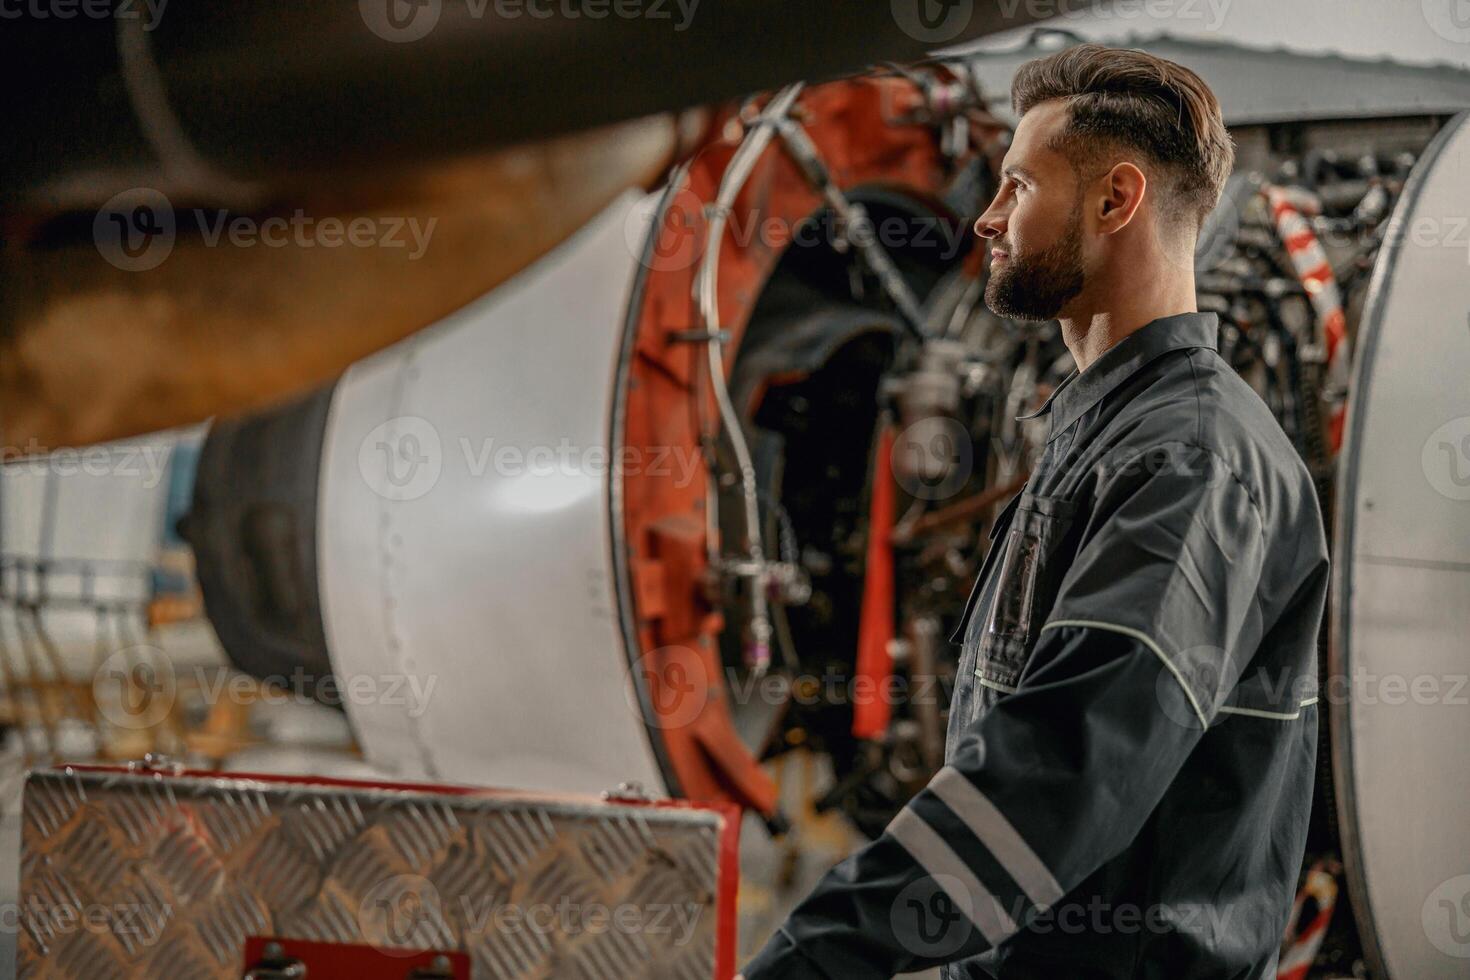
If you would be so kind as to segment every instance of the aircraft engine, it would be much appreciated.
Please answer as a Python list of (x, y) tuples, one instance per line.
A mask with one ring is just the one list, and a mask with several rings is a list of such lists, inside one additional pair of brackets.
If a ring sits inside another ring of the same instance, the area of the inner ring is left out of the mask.
[[(816, 738), (847, 761), (886, 741), (888, 725), (854, 739), (852, 706), (830, 696), (792, 698), (791, 688), (835, 667), (849, 681), (868, 513), (862, 510), (879, 423), (916, 422), (975, 397), (991, 377), (962, 350), (958, 303), (974, 307), (980, 283), (967, 229), (989, 189), (989, 168), (1003, 132), (962, 74), (944, 67), (790, 88), (723, 113), (703, 148), (659, 196), (628, 195), (514, 283), (432, 329), (352, 368), (332, 388), (264, 415), (216, 424), (203, 451), (189, 535), (199, 551), (204, 596), (227, 650), (242, 669), (318, 690), (327, 652), (340, 696), (368, 759), (404, 775), (554, 790), (606, 790), (609, 772), (656, 793), (735, 800), (778, 820), (775, 788), (756, 760), (768, 747), (795, 744), (787, 704), (811, 705)], [(960, 521), (967, 554), (936, 556), (947, 579), (930, 590), (961, 592), (981, 541)], [(936, 501), (987, 482), (967, 452), (964, 473), (898, 472), (901, 481), (949, 479)], [(933, 697), (915, 745), (942, 739), (942, 699)], [(930, 463), (971, 438), (939, 426), (950, 446), (910, 443)], [(907, 795), (894, 785), (878, 800), (879, 819)], [(844, 437), (830, 446), (810, 433), (828, 430), (836, 411)], [(925, 764), (914, 757), (899, 767), (916, 790)], [(922, 657), (940, 657), (932, 627)], [(884, 618), (893, 634), (892, 589)]]

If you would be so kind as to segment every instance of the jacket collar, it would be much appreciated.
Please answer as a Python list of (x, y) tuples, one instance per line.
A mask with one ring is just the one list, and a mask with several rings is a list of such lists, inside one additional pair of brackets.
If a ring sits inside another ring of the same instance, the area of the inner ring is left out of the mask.
[(1049, 414), (1051, 423), (1048, 441), (1069, 428), (1100, 401), (1150, 362), (1170, 351), (1193, 348), (1218, 349), (1218, 319), (1215, 313), (1186, 313), (1156, 319), (1133, 332), (1105, 352), (1085, 371), (1074, 370), (1052, 393), (1041, 407), (1033, 413), (1018, 416), (1018, 420), (1029, 420)]

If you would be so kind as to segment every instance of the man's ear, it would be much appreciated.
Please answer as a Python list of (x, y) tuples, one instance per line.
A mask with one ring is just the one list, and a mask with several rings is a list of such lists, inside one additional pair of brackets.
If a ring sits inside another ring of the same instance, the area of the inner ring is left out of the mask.
[(1097, 232), (1105, 234), (1115, 233), (1128, 225), (1140, 207), (1147, 189), (1147, 178), (1137, 165), (1127, 162), (1119, 162), (1100, 178), (1102, 192), (1096, 203)]

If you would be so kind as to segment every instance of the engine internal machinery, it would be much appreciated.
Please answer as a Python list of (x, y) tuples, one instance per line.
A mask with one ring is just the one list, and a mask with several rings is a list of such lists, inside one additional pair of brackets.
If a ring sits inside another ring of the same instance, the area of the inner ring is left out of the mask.
[[(1044, 429), (1020, 422), (1073, 368), (1055, 324), (1019, 324), (995, 316), (983, 305), (984, 250), (969, 250), (934, 265), (922, 251), (894, 251), (919, 306), (918, 318), (905, 319), (903, 302), (864, 280), (862, 252), (793, 250), (784, 256), (752, 316), (730, 375), (756, 486), (746, 487), (739, 458), (722, 455), (719, 507), (726, 546), (745, 539), (743, 521), (757, 524), (756, 545), (780, 559), (768, 578), (769, 607), (757, 609), (735, 583), (750, 565), (727, 564), (725, 666), (738, 670), (741, 650), (760, 649), (764, 616), (777, 621), (777, 662), (822, 696), (793, 697), (769, 752), (814, 741), (835, 756), (846, 778), (821, 805), (843, 807), (864, 829), (876, 832), (930, 775), (940, 754), (955, 652), (945, 639), (955, 624), (986, 546), (987, 520), (1024, 480)], [(1372, 271), (1406, 180), (1438, 120), (1238, 129), (1242, 163), (1201, 237), (1196, 259), (1200, 308), (1220, 314), (1222, 352), (1261, 393), (1319, 480), (1324, 512), (1331, 522), (1332, 484), (1343, 435), (1353, 346)], [(973, 186), (986, 190), (994, 160), (979, 156)], [(973, 222), (975, 211), (944, 220)], [(740, 510), (753, 497), (754, 518)]]

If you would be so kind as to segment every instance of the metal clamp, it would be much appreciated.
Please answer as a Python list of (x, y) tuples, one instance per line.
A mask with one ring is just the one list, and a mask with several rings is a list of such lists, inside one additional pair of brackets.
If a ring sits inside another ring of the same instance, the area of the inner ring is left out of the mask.
[(284, 949), (279, 943), (271, 942), (266, 945), (262, 953), (262, 960), (244, 973), (242, 980), (304, 980), (308, 974), (306, 964), (299, 959), (286, 956)]
[(655, 798), (637, 781), (625, 781), (618, 784), (615, 788), (603, 792), (600, 797), (606, 802), (629, 802), (648, 803), (653, 802)]
[(130, 773), (148, 773), (174, 775), (182, 775), (186, 769), (185, 764), (162, 752), (147, 752), (141, 761), (128, 761), (127, 768)]
[(713, 343), (727, 344), (731, 342), (732, 337), (729, 330), (721, 330), (712, 332), (707, 330), (687, 330), (672, 332), (666, 335), (666, 341), (670, 343)]

